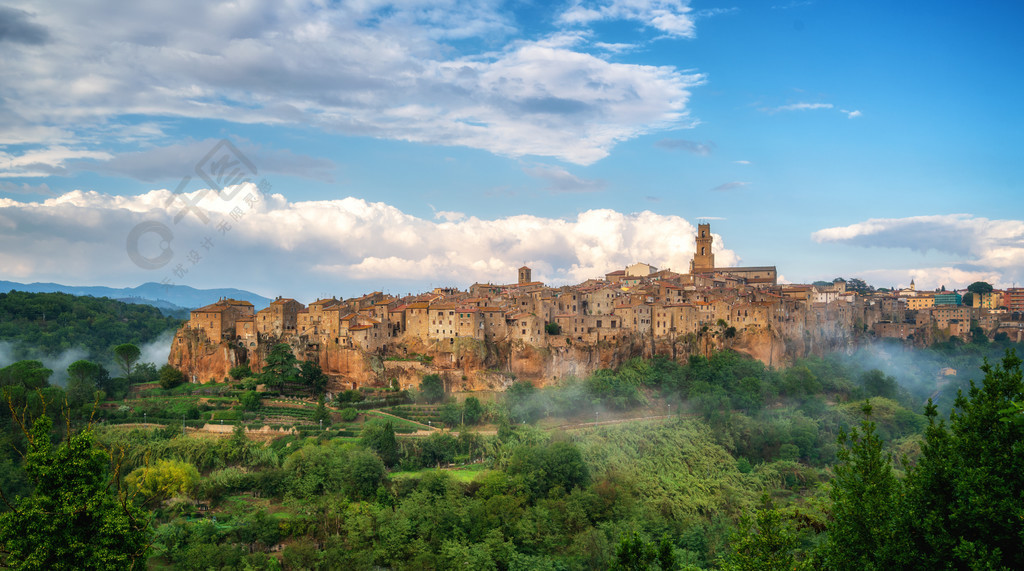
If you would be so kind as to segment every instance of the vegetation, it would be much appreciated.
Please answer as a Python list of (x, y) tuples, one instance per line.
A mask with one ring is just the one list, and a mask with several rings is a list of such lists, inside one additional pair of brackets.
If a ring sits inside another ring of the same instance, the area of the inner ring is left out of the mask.
[(0, 554), (4, 567), (19, 569), (126, 569), (145, 559), (150, 532), (148, 515), (123, 493), (111, 494), (107, 455), (94, 446), (92, 434), (89, 430), (70, 435), (56, 448), (51, 443), (52, 420), (44, 415), (37, 418), (26, 435), (28, 443), (24, 469), (34, 486), (32, 493), (14, 501), (0, 517)]
[(31, 293), (13, 291), (0, 294), (0, 341), (12, 342), (15, 359), (24, 359), (58, 355), (72, 349), (84, 349), (87, 360), (98, 361), (109, 359), (115, 346), (127, 343), (139, 345), (155, 341), (160, 335), (175, 331), (183, 322), (162, 315), (158, 309), (145, 305), (129, 304), (108, 299), (55, 293)]
[[(1024, 457), (1024, 388), (1019, 361), (1008, 342), (943, 343), (917, 353), (905, 364), (884, 344), (848, 357), (809, 357), (777, 369), (728, 351), (685, 359), (629, 359), (619, 367), (541, 387), (519, 379), (499, 396), (448, 394), (442, 376), (425, 375), (416, 402), (386, 388), (343, 391), (331, 402), (318, 397), (319, 368), (296, 359), (286, 345), (273, 348), (259, 380), (268, 387), (260, 393), (249, 369), (233, 369), (229, 383), (198, 385), (180, 382), (179, 371), (124, 362), (113, 380), (100, 360), (84, 359), (69, 366), (66, 388), (51, 385), (52, 372), (39, 361), (22, 360), (0, 370), (0, 389), (10, 406), (0, 417), (0, 492), (0, 536), (5, 566), (17, 568), (92, 568), (367, 569), (847, 569), (1024, 568), (1018, 542), (1024, 535), (1024, 481), (1019, 458)], [(128, 378), (160, 378), (159, 386), (134, 384), (115, 400), (108, 392)], [(219, 438), (195, 437), (194, 427), (229, 424)], [(936, 395), (934, 377), (942, 366), (958, 369)], [(272, 436), (254, 430), (266, 424), (285, 430)], [(108, 343), (110, 359), (127, 339)], [(1004, 353), (998, 365), (985, 364), (986, 356)], [(975, 362), (981, 366), (973, 384), (968, 369)]]
[(440, 401), (444, 398), (445, 390), (443, 379), (438, 374), (428, 374), (422, 378), (420, 386), (420, 391), (425, 401), (431, 403), (435, 403)]

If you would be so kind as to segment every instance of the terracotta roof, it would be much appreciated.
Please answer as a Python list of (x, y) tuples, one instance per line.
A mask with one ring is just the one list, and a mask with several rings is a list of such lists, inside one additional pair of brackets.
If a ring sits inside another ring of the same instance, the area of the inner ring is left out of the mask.
[(271, 305), (278, 304), (283, 304), (287, 302), (294, 302), (298, 303), (294, 299), (290, 298), (280, 298), (271, 302)]

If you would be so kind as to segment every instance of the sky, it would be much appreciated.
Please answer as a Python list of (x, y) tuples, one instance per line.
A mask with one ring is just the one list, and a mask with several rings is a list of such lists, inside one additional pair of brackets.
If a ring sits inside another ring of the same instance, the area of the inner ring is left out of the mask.
[(793, 284), (857, 276), (878, 287), (960, 288), (979, 280), (1004, 288), (1024, 283), (1024, 163), (1020, 144), (1024, 4), (1003, 1), (978, 5), (948, 2), (623, 0), (544, 2), (206, 0), (30, 2), (0, 0), (0, 280), (122, 287), (158, 282), (203, 288), (234, 287), (306, 301), (378, 291), (401, 295), (443, 286), (514, 282), (519, 265), (533, 267), (533, 278), (555, 286), (577, 283), (638, 261), (686, 272), (698, 222), (712, 223), (717, 265), (776, 265), (782, 280)]

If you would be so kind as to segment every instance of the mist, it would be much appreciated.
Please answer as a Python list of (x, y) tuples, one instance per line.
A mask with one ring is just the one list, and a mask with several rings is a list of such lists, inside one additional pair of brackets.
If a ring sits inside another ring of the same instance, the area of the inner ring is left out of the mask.
[[(7, 341), (0, 341), (0, 369), (21, 360), (38, 360), (47, 368), (53, 371), (49, 381), (52, 385), (66, 387), (68, 378), (67, 370), (69, 365), (79, 360), (90, 360), (87, 351), (82, 348), (73, 348), (66, 350), (55, 356), (43, 354), (37, 350), (32, 349), (24, 353), (16, 351), (14, 345)], [(140, 356), (139, 363), (153, 363), (158, 368), (162, 365), (167, 363), (175, 331), (167, 331), (156, 339), (140, 346)], [(112, 377), (121, 376), (122, 372), (120, 367), (112, 357), (92, 360), (107, 369)]]
[[(21, 360), (38, 360), (47, 368), (53, 371), (49, 379), (50, 384), (59, 386), (66, 387), (68, 378), (67, 370), (68, 366), (76, 361), (88, 358), (87, 352), (81, 348), (75, 348), (69, 349), (55, 356), (42, 354), (35, 350), (28, 351), (23, 357), (17, 354), (12, 343), (4, 341), (0, 343), (0, 369)], [(108, 366), (106, 362), (101, 364)]]
[(140, 346), (141, 355), (139, 361), (141, 363), (153, 363), (158, 368), (168, 362), (169, 355), (172, 343), (175, 335), (175, 331), (171, 330), (162, 334), (156, 339), (146, 344)]

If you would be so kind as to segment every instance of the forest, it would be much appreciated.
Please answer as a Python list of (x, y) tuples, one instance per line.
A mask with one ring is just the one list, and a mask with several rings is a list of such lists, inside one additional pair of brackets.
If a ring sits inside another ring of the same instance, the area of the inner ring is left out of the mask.
[(0, 342), (11, 343), (14, 359), (25, 359), (56, 355), (69, 350), (83, 350), (87, 359), (106, 360), (115, 345), (129, 343), (140, 345), (152, 341), (163, 333), (175, 331), (181, 324), (181, 320), (164, 316), (157, 308), (147, 305), (125, 303), (109, 299), (56, 293), (30, 293), (11, 290), (7, 293), (0, 293)]
[(945, 342), (919, 352), (889, 343), (867, 346), (849, 355), (802, 358), (777, 370), (730, 351), (678, 361), (631, 359), (618, 368), (544, 387), (517, 378), (501, 393), (446, 393), (440, 378), (427, 374), (416, 391), (400, 391), (397, 386), (326, 394), (326, 380), (315, 363), (299, 361), (283, 346), (272, 350), (263, 373), (236, 366), (227, 382), (193, 386), (172, 368), (139, 362), (135, 337), (110, 335), (104, 345), (112, 369), (84, 359), (68, 367), (68, 387), (53, 386), (42, 362), (23, 360), (0, 369), (2, 446), (0, 461), (0, 562), (10, 568), (185, 569), (1023, 569), (1024, 425), (1020, 345), (976, 339), (974, 343)]

